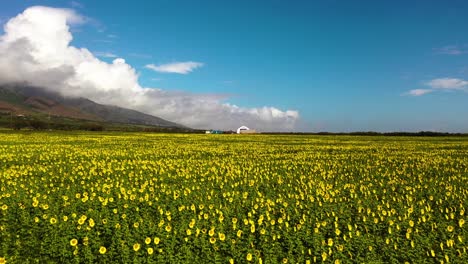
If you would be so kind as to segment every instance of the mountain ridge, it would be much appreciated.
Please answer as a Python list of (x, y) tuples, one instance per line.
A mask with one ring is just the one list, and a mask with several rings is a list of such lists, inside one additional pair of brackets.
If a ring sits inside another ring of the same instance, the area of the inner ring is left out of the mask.
[(56, 92), (49, 91), (43, 88), (20, 84), (5, 84), (0, 86), (0, 112), (6, 113), (8, 112), (17, 115), (38, 115), (38, 114), (84, 120), (135, 125), (153, 126), (164, 128), (180, 128), (187, 129), (188, 127), (151, 115), (135, 110), (112, 105), (99, 104), (87, 98), (81, 97), (65, 97)]

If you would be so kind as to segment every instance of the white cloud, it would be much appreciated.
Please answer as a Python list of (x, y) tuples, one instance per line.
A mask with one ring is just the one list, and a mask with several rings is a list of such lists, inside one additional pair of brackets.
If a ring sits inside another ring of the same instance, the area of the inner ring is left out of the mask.
[(110, 52), (93, 52), (94, 55), (98, 57), (111, 58), (116, 58), (119, 57), (115, 54)]
[(451, 78), (437, 78), (439, 79), (434, 79), (428, 82), (427, 81), (427, 85), (435, 89), (439, 89), (458, 90), (463, 89), (468, 87), (468, 81), (462, 80), (463, 79)]
[[(247, 108), (238, 106), (225, 102), (226, 98), (215, 95), (194, 94), (186, 92), (176, 92), (144, 87), (139, 84), (137, 71), (121, 58), (114, 59), (112, 63), (103, 62), (85, 48), (79, 48), (69, 45), (73, 37), (70, 31), (70, 24), (82, 23), (87, 20), (72, 10), (35, 6), (27, 9), (22, 13), (11, 19), (4, 27), (4, 35), (0, 35), (0, 83), (24, 82), (59, 92), (66, 96), (83, 96), (100, 103), (117, 105), (138, 110), (195, 128), (235, 129), (242, 124), (260, 130), (290, 131), (294, 129), (299, 117), (299, 112), (290, 110), (282, 111), (274, 107)], [(182, 72), (187, 72), (197, 67), (192, 67), (172, 70)]]
[(427, 94), (433, 92), (433, 90), (431, 89), (412, 89), (414, 90), (410, 90), (407, 94), (407, 95), (416, 96), (421, 96), (425, 94)]
[(168, 73), (170, 73), (187, 74), (198, 68), (203, 66), (205, 64), (198, 62), (189, 61), (187, 62), (178, 62), (166, 64), (163, 64), (158, 66), (153, 64), (149, 64), (144, 67), (155, 71), (157, 72)]
[(429, 89), (414, 89), (407, 92), (403, 95), (420, 96), (439, 91), (468, 91), (468, 81), (462, 79), (452, 78), (438, 78), (429, 81), (425, 83), (425, 85), (431, 88)]

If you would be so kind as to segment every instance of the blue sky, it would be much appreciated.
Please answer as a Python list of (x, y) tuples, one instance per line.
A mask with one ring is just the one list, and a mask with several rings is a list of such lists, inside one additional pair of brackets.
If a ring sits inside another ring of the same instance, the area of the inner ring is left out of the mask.
[[(262, 1), (183, 1), (177, 0), (135, 1), (45, 1), (19, 0), (0, 2), (0, 20), (2, 24), (31, 6), (38, 5), (72, 8), (88, 19), (86, 23), (72, 28), (73, 46), (87, 48), (102, 60), (112, 62), (115, 56), (122, 58), (138, 72), (140, 85), (147, 87), (156, 87), (164, 90), (223, 96), (229, 103), (244, 107), (272, 106), (283, 110), (290, 109), (299, 111), (300, 120), (294, 129), (301, 131), (409, 131), (430, 130), (460, 132), (468, 132), (468, 37), (466, 31), (468, 24), (468, 1), (289, 1), (278, 0)], [(201, 64), (185, 74), (156, 71), (144, 66), (152, 64), (156, 67), (177, 62), (195, 62)]]

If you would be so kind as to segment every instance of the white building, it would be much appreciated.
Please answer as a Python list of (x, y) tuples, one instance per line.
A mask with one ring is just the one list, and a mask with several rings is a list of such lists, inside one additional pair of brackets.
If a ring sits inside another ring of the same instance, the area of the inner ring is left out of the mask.
[(255, 130), (251, 130), (251, 129), (245, 126), (242, 126), (237, 129), (237, 134), (249, 134), (256, 133), (256, 131)]
[(242, 126), (237, 129), (237, 134), (239, 134), (243, 131), (250, 130), (249, 128), (245, 126)]

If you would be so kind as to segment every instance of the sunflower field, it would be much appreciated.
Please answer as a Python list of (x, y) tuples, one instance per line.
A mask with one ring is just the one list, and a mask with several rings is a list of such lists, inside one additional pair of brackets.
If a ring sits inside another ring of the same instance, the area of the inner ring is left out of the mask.
[(468, 137), (403, 137), (247, 135), (203, 135), (124, 133), (36, 132), (0, 132), (0, 264), (7, 263), (468, 263)]

